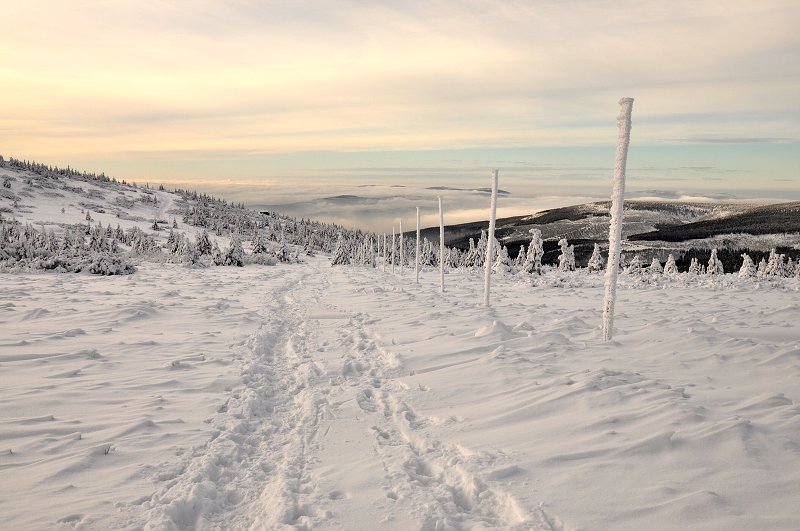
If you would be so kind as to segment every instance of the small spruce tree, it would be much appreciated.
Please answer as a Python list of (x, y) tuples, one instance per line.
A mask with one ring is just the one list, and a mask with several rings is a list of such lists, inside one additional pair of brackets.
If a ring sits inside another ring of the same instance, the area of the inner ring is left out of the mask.
[(706, 270), (706, 274), (711, 275), (720, 275), (724, 274), (724, 268), (722, 262), (718, 259), (717, 254), (717, 248), (712, 249), (710, 257), (707, 266)]
[(678, 269), (673, 255), (669, 254), (668, 258), (664, 266), (663, 274), (667, 276), (673, 276), (678, 274)]
[(660, 262), (657, 257), (653, 257), (653, 258), (650, 265), (648, 269), (649, 273), (654, 274), (659, 274), (659, 275), (663, 274), (663, 269)]
[(600, 250), (599, 244), (595, 243), (594, 246), (593, 252), (588, 262), (587, 267), (588, 272), (592, 273), (601, 271), (603, 268), (603, 259)]
[(743, 260), (742, 265), (739, 270), (738, 275), (739, 278), (751, 278), (756, 276), (757, 272), (756, 266), (750, 256), (746, 253), (741, 255)]

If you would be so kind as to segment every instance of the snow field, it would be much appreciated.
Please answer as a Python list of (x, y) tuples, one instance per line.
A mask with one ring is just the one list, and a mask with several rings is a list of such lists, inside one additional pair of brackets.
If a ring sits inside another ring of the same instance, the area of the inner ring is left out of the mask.
[(3, 298), (0, 316), (0, 519), (13, 528), (275, 529), (498, 529), (792, 528), (800, 526), (796, 509), (800, 501), (800, 349), (798, 281), (725, 284), (726, 279), (646, 280), (621, 274), (613, 342), (602, 341), (602, 276), (551, 272), (530, 282), (496, 274), (492, 308), (482, 306), (482, 271), (451, 271), (441, 295), (438, 271), (422, 269), (419, 282), (373, 268), (332, 267), (322, 255), (297, 266), (192, 269), (144, 262), (134, 276), (101, 278), (78, 275), (20, 274), (0, 276)]

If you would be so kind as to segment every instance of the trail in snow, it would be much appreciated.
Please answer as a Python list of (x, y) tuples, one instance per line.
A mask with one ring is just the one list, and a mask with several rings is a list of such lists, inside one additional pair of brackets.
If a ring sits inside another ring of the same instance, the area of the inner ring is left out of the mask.
[[(241, 349), (242, 382), (210, 421), (215, 435), (184, 458), (174, 478), (165, 479), (163, 486), (145, 505), (148, 510), (146, 528), (208, 529), (237, 528), (366, 528), (378, 523), (431, 529), (482, 527), (550, 527), (542, 514), (531, 519), (512, 496), (481, 478), (480, 469), (486, 465), (486, 455), (444, 442), (425, 432), (427, 426), (440, 422), (417, 413), (404, 399), (410, 388), (397, 377), (408, 373), (391, 351), (379, 346), (367, 315), (333, 304), (324, 295), (330, 287), (330, 279), (316, 266), (293, 270), (283, 285), (269, 295), (268, 319)], [(349, 465), (368, 471), (348, 479)], [(374, 499), (365, 511), (364, 495)], [(348, 510), (355, 501), (359, 512)]]
[(372, 268), (331, 267), (323, 256), (301, 265), (191, 270), (172, 265), (143, 264), (141, 274), (123, 278), (20, 274), (0, 278), (6, 299), (0, 307), (2, 388), (0, 394), (0, 515), (10, 528), (163, 529), (530, 529), (694, 527), (708, 529), (797, 527), (800, 472), (800, 339), (796, 281), (728, 285), (724, 279), (667, 284), (621, 275), (619, 329), (613, 342), (601, 340), (602, 277), (581, 272), (547, 275), (523, 282), (500, 274), (493, 282), (499, 295), (490, 309), (481, 305), (481, 272), (450, 272), (447, 293), (438, 294), (438, 274), (423, 269), (419, 283)]

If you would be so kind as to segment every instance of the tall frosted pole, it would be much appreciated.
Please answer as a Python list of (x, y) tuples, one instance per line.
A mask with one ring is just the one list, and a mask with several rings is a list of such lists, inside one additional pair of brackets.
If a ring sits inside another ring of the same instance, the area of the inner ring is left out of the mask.
[(614, 317), (617, 282), (620, 258), (624, 199), (625, 177), (628, 149), (630, 140), (631, 118), (633, 98), (625, 97), (619, 100), (620, 110), (617, 118), (618, 132), (618, 141), (616, 152), (610, 213), (609, 250), (607, 269), (605, 275), (605, 295), (603, 309), (603, 336), (606, 341), (611, 341)]
[(392, 230), (392, 240), (391, 261), (391, 271), (393, 275), (395, 271), (395, 251), (396, 247), (395, 236), (395, 229), (393, 225)]
[(492, 175), (491, 211), (484, 267), (485, 278), (484, 279), (484, 306), (490, 307), (490, 281), (492, 269), (493, 254), (494, 250), (493, 248), (495, 227), (498, 183), (498, 170), (493, 170)]
[(444, 235), (444, 230), (443, 209), (441, 196), (438, 196), (439, 215), (440, 241), (439, 263), (440, 267), (440, 292), (444, 294), (444, 260), (445, 256)]
[(404, 241), (402, 223), (402, 218), (399, 222), (399, 239), (400, 247), (399, 252), (400, 270), (400, 274), (403, 275), (404, 271)]
[(420, 212), (419, 207), (416, 207), (416, 234), (415, 257), (415, 280), (418, 285), (419, 282), (419, 277), (420, 255)]
[(385, 232), (383, 235), (383, 257), (382, 270), (384, 273), (386, 269), (387, 253), (387, 236)]

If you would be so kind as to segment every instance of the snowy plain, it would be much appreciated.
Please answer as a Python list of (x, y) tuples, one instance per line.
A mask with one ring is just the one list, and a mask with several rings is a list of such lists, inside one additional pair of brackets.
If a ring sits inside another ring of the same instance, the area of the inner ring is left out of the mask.
[(530, 528), (535, 529), (792, 529), (800, 525), (800, 346), (798, 285), (795, 279), (743, 283), (709, 278), (647, 279), (622, 276), (614, 341), (601, 341), (602, 278), (583, 272), (550, 274), (534, 280), (493, 277), (493, 307), (481, 306), (482, 276), (476, 271), (451, 271), (444, 294), (437, 293), (438, 272), (425, 269), (417, 286), (411, 271), (331, 266), (322, 254), (294, 266), (192, 269), (172, 264), (142, 264), (135, 275), (119, 277), (21, 273), (0, 275), (3, 296), (0, 330), (2, 349), (0, 518), (8, 529), (84, 528), (207, 529), (281, 528), (364, 529)]
[[(7, 269), (0, 274), (0, 529), (800, 529), (800, 282), (797, 278), (741, 279), (734, 275), (620, 275), (613, 342), (602, 341), (603, 277), (596, 273), (547, 271), (541, 276), (492, 275), (492, 307), (483, 307), (483, 275), (480, 269), (447, 271), (445, 294), (438, 293), (439, 271), (424, 267), (417, 285), (412, 267), (330, 266), (330, 257), (322, 252), (291, 265), (201, 268), (141, 259), (134, 275), (106, 276)], [(179, 221), (177, 230), (193, 238), (199, 230), (180, 221), (180, 197), (170, 192), (62, 179), (46, 179), (4, 168), (13, 181), (0, 200), (4, 218), (57, 230), (84, 221), (86, 208), (97, 223), (148, 230), (154, 218)], [(163, 244), (167, 231), (152, 233)]]

